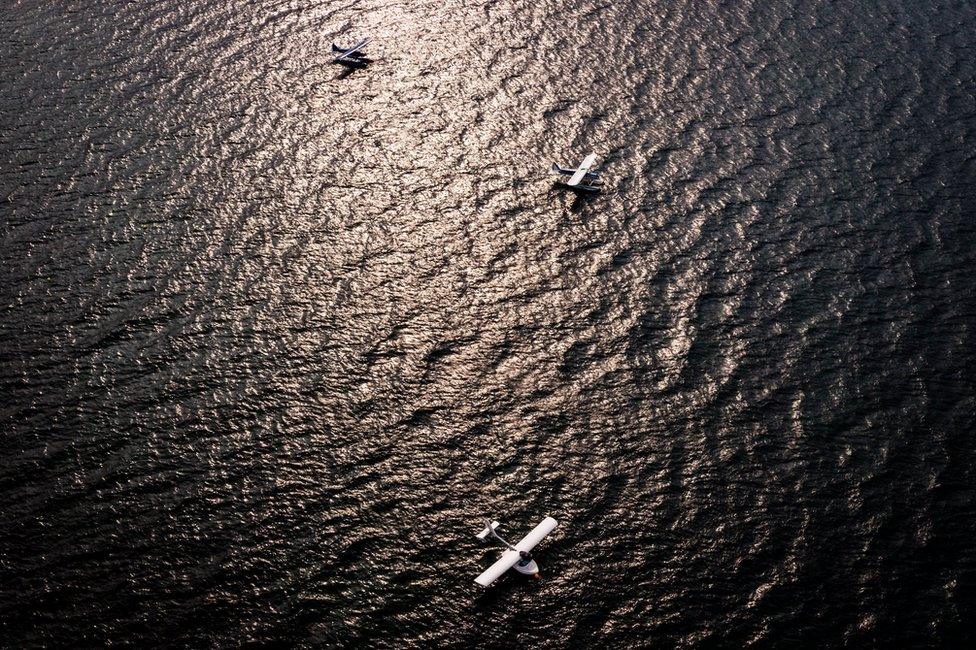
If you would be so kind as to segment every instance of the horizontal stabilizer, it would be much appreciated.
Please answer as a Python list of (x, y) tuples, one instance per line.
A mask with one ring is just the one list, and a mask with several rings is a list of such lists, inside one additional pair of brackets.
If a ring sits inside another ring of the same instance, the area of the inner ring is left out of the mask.
[(488, 537), (492, 530), (496, 529), (500, 524), (496, 521), (492, 521), (490, 527), (485, 527), (477, 536), (477, 538), (483, 541)]

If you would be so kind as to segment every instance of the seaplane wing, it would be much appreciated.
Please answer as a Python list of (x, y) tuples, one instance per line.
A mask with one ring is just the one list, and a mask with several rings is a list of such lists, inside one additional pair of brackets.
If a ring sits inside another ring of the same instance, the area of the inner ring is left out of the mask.
[[(519, 551), (529, 551), (547, 536), (559, 523), (551, 517), (547, 517), (541, 522), (521, 540), (515, 546), (515, 550), (507, 549), (499, 559), (474, 580), (481, 586), (489, 586), (507, 570), (513, 567), (520, 559)], [(493, 521), (492, 527), (496, 526)]]
[(506, 550), (499, 559), (480, 575), (475, 580), (476, 583), (486, 587), (490, 585), (509, 569), (513, 567), (519, 560), (521, 555), (516, 551), (510, 550)]
[(360, 58), (364, 55), (359, 52), (368, 44), (370, 39), (365, 38), (350, 48), (347, 49), (338, 47), (334, 42), (332, 45), (332, 50), (338, 54), (334, 61), (340, 61), (352, 58)]
[(592, 166), (596, 160), (596, 153), (591, 153), (585, 158), (570, 179), (565, 183), (570, 186), (575, 186), (579, 184)]
[[(555, 163), (554, 162), (551, 168), (552, 173), (561, 175), (572, 176), (576, 171), (576, 169), (570, 168), (564, 168)], [(599, 178), (598, 172), (587, 171), (584, 178), (595, 179)]]

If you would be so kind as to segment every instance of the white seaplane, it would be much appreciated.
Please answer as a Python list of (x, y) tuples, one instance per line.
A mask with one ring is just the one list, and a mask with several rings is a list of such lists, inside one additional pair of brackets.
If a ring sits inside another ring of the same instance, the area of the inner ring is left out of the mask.
[(364, 66), (370, 62), (362, 50), (370, 42), (370, 38), (365, 38), (349, 48), (342, 48), (333, 43), (332, 50), (336, 55), (332, 62), (334, 63), (355, 66)]
[(558, 522), (551, 517), (547, 517), (516, 544), (512, 546), (496, 532), (499, 522), (493, 520), (476, 536), (483, 541), (491, 535), (505, 545), (506, 549), (500, 558), (475, 579), (476, 584), (487, 587), (509, 569), (513, 568), (520, 573), (537, 577), (539, 573), (539, 567), (529, 552), (553, 530), (557, 527)]
[[(551, 171), (560, 177), (559, 183), (572, 189), (593, 192), (598, 192), (602, 183), (597, 172), (590, 171), (596, 160), (596, 153), (591, 153), (583, 159), (582, 163), (576, 169), (568, 168), (564, 168), (555, 163), (552, 166)], [(562, 180), (562, 176), (569, 176), (569, 180)]]

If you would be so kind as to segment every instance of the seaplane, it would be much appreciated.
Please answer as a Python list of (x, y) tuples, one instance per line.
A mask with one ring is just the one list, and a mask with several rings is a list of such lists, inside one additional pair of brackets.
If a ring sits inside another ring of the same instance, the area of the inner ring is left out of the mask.
[[(598, 192), (602, 183), (597, 172), (590, 171), (596, 160), (596, 153), (591, 153), (583, 159), (582, 163), (576, 168), (564, 168), (554, 162), (550, 171), (559, 177), (558, 183), (572, 189), (590, 192)], [(565, 180), (562, 178), (566, 176), (570, 177)]]
[(557, 527), (558, 523), (554, 518), (548, 516), (516, 544), (512, 545), (500, 536), (496, 530), (499, 525), (498, 521), (488, 521), (486, 527), (476, 537), (484, 542), (490, 536), (501, 542), (506, 548), (501, 557), (475, 579), (476, 584), (486, 587), (490, 585), (510, 568), (514, 568), (517, 572), (535, 577), (539, 577), (539, 568), (530, 551), (552, 531)]
[(345, 65), (356, 66), (364, 66), (371, 61), (362, 51), (365, 46), (370, 42), (370, 38), (365, 38), (349, 48), (342, 48), (333, 43), (332, 50), (336, 55), (332, 62)]

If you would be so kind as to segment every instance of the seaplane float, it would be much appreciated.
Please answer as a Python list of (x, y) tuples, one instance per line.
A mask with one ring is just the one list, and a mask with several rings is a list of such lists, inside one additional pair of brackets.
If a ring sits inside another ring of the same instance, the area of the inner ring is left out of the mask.
[(370, 42), (370, 38), (365, 38), (349, 48), (344, 48), (340, 47), (334, 43), (332, 45), (332, 50), (335, 55), (333, 63), (356, 67), (361, 67), (366, 65), (372, 61), (367, 57), (363, 51), (366, 45)]
[(476, 584), (486, 587), (490, 585), (509, 569), (514, 568), (517, 572), (535, 577), (539, 577), (539, 568), (530, 551), (550, 533), (557, 527), (558, 523), (554, 518), (548, 516), (516, 544), (512, 545), (499, 535), (496, 530), (499, 525), (498, 521), (488, 521), (486, 527), (476, 537), (484, 542), (490, 536), (501, 542), (506, 548), (501, 557), (475, 579)]
[[(575, 168), (564, 168), (554, 162), (551, 168), (552, 173), (558, 176), (557, 182), (562, 185), (571, 189), (589, 192), (598, 192), (602, 183), (597, 172), (590, 171), (596, 160), (596, 154), (592, 153), (585, 157), (579, 166)], [(563, 180), (567, 175), (569, 179)]]

